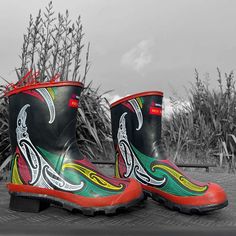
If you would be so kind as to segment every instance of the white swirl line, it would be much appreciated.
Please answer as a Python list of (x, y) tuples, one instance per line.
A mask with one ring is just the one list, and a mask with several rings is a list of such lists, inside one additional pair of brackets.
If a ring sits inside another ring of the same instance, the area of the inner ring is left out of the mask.
[[(125, 116), (127, 115), (127, 111), (121, 115), (119, 122), (119, 126), (117, 136), (119, 149), (120, 149), (122, 157), (125, 163), (127, 170), (125, 174), (124, 173), (124, 177), (133, 177), (137, 176), (141, 179), (143, 183), (150, 184), (155, 186), (159, 186), (163, 185), (166, 181), (165, 177), (164, 176), (162, 180), (157, 180), (151, 177), (142, 166), (139, 161), (132, 149), (129, 143), (126, 131), (126, 123)], [(149, 181), (144, 178), (146, 176), (149, 180)]]
[[(46, 161), (37, 150), (31, 141), (29, 135), (27, 131), (26, 120), (27, 116), (26, 109), (31, 106), (27, 104), (23, 106), (18, 115), (17, 120), (16, 137), (17, 135), (17, 143), (21, 152), (25, 158), (30, 168), (32, 175), (32, 179), (30, 183), (35, 186), (48, 188), (53, 189), (44, 177), (42, 171), (47, 168), (46, 175), (47, 179), (51, 182), (51, 184), (57, 187), (62, 190), (69, 191), (77, 191), (82, 189), (85, 183), (81, 181), (79, 185), (74, 185), (69, 183), (60, 176)], [(51, 173), (55, 178), (51, 177), (47, 172), (47, 171)], [(29, 151), (29, 157), (28, 155), (27, 148)], [(31, 163), (32, 160), (32, 165)]]
[(131, 105), (135, 111), (136, 115), (137, 115), (138, 123), (138, 127), (136, 129), (137, 131), (140, 130), (143, 124), (143, 117), (142, 112), (138, 103), (135, 99), (132, 99), (128, 101)]
[(55, 109), (54, 103), (52, 98), (50, 94), (46, 88), (39, 88), (41, 89), (36, 89), (43, 97), (47, 104), (49, 110), (50, 116), (49, 124), (50, 122), (50, 124), (54, 122), (56, 114)]

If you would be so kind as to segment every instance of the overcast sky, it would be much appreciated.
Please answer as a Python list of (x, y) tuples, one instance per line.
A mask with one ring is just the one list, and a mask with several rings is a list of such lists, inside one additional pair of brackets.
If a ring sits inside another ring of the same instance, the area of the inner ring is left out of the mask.
[[(230, 0), (122, 0), (53, 0), (55, 12), (64, 12), (68, 9), (73, 20), (81, 14), (86, 40), (91, 42), (91, 68), (87, 79), (94, 81), (94, 86), (101, 85), (101, 91), (114, 89), (113, 94), (121, 96), (137, 92), (149, 90), (162, 90), (167, 98), (175, 91), (180, 95), (184, 95), (184, 86), (189, 87), (189, 83), (194, 81), (194, 68), (197, 68), (203, 77), (208, 71), (212, 80), (212, 84), (216, 87), (216, 67), (219, 66), (224, 73), (236, 69), (236, 0)], [(14, 68), (20, 65), (18, 57), (21, 48), (23, 35), (26, 31), (30, 12), (35, 16), (40, 8), (44, 8), (48, 4), (48, 0), (35, 1), (31, 0), (0, 0), (0, 28), (1, 32), (0, 57), (0, 75), (12, 81), (15, 77)]]

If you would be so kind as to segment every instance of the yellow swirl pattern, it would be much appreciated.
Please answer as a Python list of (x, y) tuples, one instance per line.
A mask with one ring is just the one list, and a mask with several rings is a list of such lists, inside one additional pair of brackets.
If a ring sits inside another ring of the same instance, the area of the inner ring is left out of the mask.
[(115, 176), (118, 178), (120, 178), (118, 164), (119, 164), (118, 161), (118, 156), (116, 157), (115, 166)]
[(78, 164), (72, 163), (67, 163), (62, 166), (62, 170), (64, 170), (66, 168), (70, 168), (74, 169), (78, 171), (84, 175), (94, 183), (100, 186), (114, 191), (118, 191), (122, 189), (125, 186), (122, 184), (118, 185), (120, 186), (116, 186), (112, 184), (111, 184), (107, 181), (102, 178), (96, 174), (96, 172)]
[(51, 88), (47, 88), (47, 89), (53, 100), (55, 99), (55, 95), (53, 89)]
[(143, 106), (141, 99), (139, 97), (137, 98), (136, 99), (141, 109)]
[(20, 178), (18, 170), (17, 163), (18, 155), (16, 155), (14, 161), (12, 172), (12, 183), (17, 184), (23, 184)]
[(180, 173), (173, 169), (167, 166), (159, 164), (157, 164), (152, 167), (153, 172), (154, 171), (156, 167), (157, 168), (164, 170), (171, 174), (174, 178), (187, 188), (193, 191), (198, 192), (203, 192), (207, 190), (208, 186), (199, 186), (195, 184), (190, 181), (184, 176)]

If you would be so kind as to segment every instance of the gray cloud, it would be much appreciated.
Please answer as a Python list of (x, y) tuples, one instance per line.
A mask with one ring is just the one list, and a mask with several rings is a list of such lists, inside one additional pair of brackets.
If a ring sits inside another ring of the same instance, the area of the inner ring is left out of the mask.
[[(189, 81), (194, 81), (194, 68), (198, 68), (200, 75), (210, 72), (211, 82), (217, 88), (217, 75), (216, 66), (220, 67), (223, 73), (236, 68), (236, 16), (235, 12), (236, 6), (236, 0), (147, 0), (72, 0), (68, 1), (60, 0), (54, 0), (55, 11), (64, 13), (67, 8), (73, 21), (81, 14), (85, 35), (85, 40), (91, 42), (90, 60), (92, 65), (88, 75), (88, 80), (93, 80), (94, 87), (101, 85), (101, 92), (114, 89), (114, 94), (124, 95), (130, 93), (156, 89), (161, 90), (168, 96), (172, 94), (172, 90), (176, 90), (180, 95), (184, 95), (185, 91), (184, 86), (189, 87)], [(16, 81), (14, 69), (20, 65), (19, 55), (21, 51), (23, 35), (26, 30), (30, 12), (35, 16), (40, 8), (44, 9), (50, 0), (33, 1), (29, 0), (22, 0), (20, 5), (18, 0), (1, 1), (0, 14), (1, 43), (0, 48), (0, 74), (11, 81)]]
[(147, 40), (147, 39), (139, 42), (139, 43), (124, 54), (122, 56), (121, 61), (121, 65), (126, 66), (127, 66), (138, 72), (142, 72), (142, 71), (146, 66), (152, 62), (152, 57), (151, 48), (153, 44), (153, 41), (151, 40)]

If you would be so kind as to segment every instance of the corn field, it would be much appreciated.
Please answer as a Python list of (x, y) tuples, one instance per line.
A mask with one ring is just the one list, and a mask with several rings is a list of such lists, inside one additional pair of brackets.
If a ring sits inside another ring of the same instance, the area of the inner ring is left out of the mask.
[[(195, 82), (189, 92), (189, 102), (182, 106), (181, 109), (175, 109), (171, 117), (163, 121), (163, 136), (165, 147), (173, 156), (174, 161), (191, 162), (191, 161), (205, 163), (213, 162), (222, 167), (227, 167), (229, 172), (235, 172), (235, 161), (236, 139), (236, 94), (234, 76), (233, 72), (223, 75), (218, 68), (218, 76), (217, 80), (219, 88), (218, 90), (211, 90), (208, 85), (208, 84), (201, 80), (197, 71), (195, 71)], [(173, 99), (172, 100), (173, 107), (177, 106), (177, 100)]]

